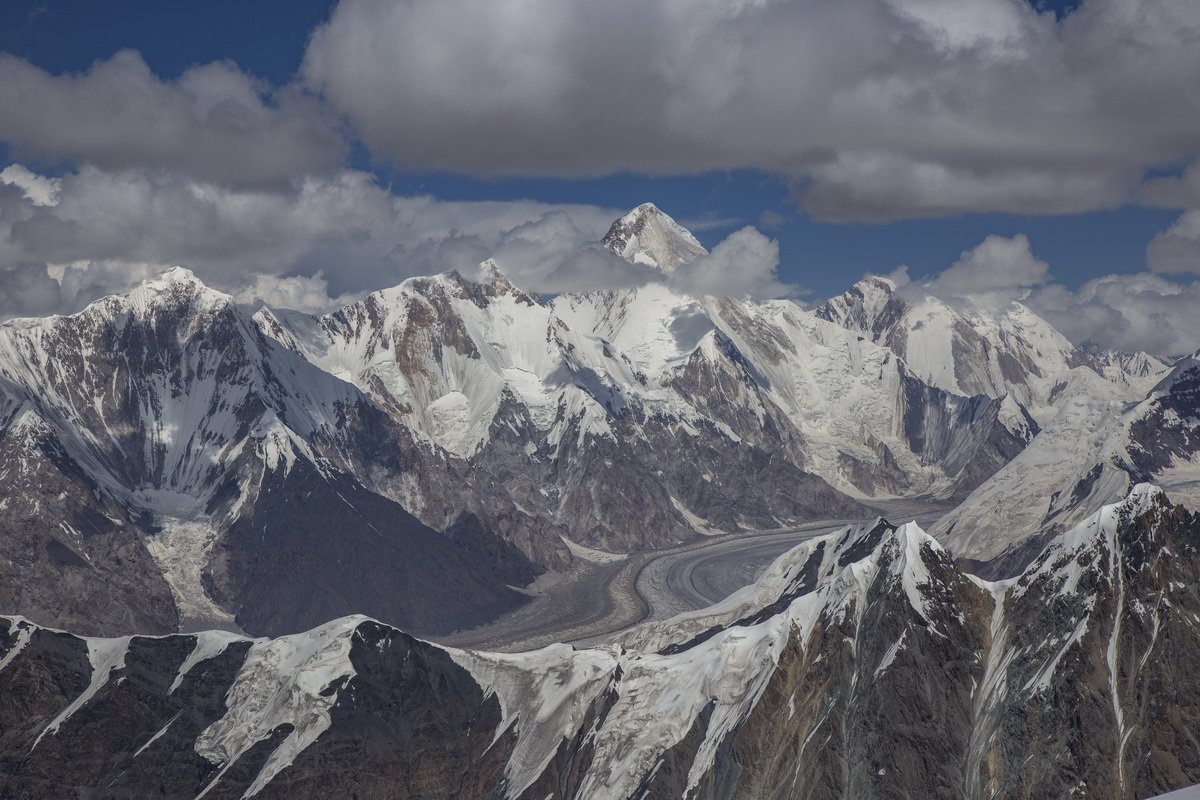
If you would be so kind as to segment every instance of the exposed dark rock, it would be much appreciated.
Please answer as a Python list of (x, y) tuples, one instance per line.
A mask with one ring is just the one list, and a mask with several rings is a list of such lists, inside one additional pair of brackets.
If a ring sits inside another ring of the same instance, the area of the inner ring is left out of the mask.
[[(515, 656), (472, 655), (435, 647), (375, 621), (352, 617), (285, 640), (255, 643), (234, 637), (178, 675), (199, 640), (189, 635), (91, 642), (14, 619), (0, 619), (0, 732), (0, 796), (117, 797), (197, 796), (239, 797), (253, 785), (264, 798), (590, 798), (608, 791), (615, 797), (766, 798), (1056, 798), (1076, 795), (1115, 800), (1136, 800), (1200, 781), (1200, 748), (1191, 732), (1200, 724), (1200, 636), (1194, 627), (1200, 606), (1200, 516), (1171, 505), (1157, 492), (1143, 487), (1052, 542), (1012, 584), (983, 584), (963, 573), (945, 551), (913, 526), (864, 525), (799, 548), (780, 566), (776, 598), (758, 608), (730, 609), (716, 632), (688, 640), (688, 617), (645, 632), (681, 642), (653, 653), (616, 647), (600, 650), (553, 649)], [(94, 681), (89, 653), (120, 652), (125, 654), (93, 697), (63, 713)], [(230, 719), (254, 735), (243, 747), (212, 749), (214, 723)], [(304, 747), (288, 751), (289, 737), (316, 724)]]
[(272, 636), (305, 630), (330, 619), (354, 613), (366, 613), (416, 631), (432, 633), (473, 626), (519, 604), (525, 597), (505, 586), (504, 573), (529, 576), (532, 568), (517, 555), (507, 571), (468, 533), (449, 538), (429, 528), (398, 505), (367, 490), (350, 477), (321, 475), (308, 464), (298, 463), (289, 471), (268, 473), (253, 508), (239, 517), (220, 540), (212, 562), (209, 590), (217, 602), (233, 610), (243, 630)]

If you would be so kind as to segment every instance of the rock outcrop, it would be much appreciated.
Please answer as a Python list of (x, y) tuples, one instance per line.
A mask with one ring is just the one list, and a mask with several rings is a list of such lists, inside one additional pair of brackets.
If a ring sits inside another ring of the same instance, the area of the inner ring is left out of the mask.
[(89, 796), (580, 798), (1070, 797), (1138, 799), (1200, 781), (1200, 747), (1192, 734), (1199, 718), (1200, 516), (1170, 504), (1158, 489), (1139, 485), (1127, 499), (1104, 508), (1052, 542), (1018, 579), (989, 584), (962, 572), (952, 557), (914, 524), (895, 526), (882, 519), (806, 543), (780, 558), (757, 583), (709, 609), (633, 630), (619, 645), (578, 650), (564, 645), (509, 656), (436, 646), (364, 617), (344, 618), (299, 635), (255, 640), (218, 632), (150, 638), (86, 639), (6, 617), (0, 626), (0, 726), (0, 795), (25, 798), (69, 792)]

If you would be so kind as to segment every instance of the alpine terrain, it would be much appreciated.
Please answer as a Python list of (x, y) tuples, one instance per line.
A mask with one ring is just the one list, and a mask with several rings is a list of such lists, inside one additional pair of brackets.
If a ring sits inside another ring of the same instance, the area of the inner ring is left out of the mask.
[(58, 786), (91, 787), (99, 796), (629, 798), (692, 797), (1145, 797), (1200, 780), (1200, 749), (1193, 735), (1200, 706), (1199, 637), (1200, 516), (1169, 503), (1162, 490), (1143, 484), (1054, 539), (1018, 577), (991, 583), (964, 572), (945, 549), (913, 523), (898, 526), (879, 518), (800, 545), (777, 560), (758, 581), (715, 607), (631, 631), (621, 642), (581, 650), (562, 644), (513, 656), (440, 647), (363, 616), (344, 617), (303, 633), (268, 640), (218, 632), (86, 639), (12, 616), (0, 622), (0, 685), (9, 701), (1, 712), (0, 758), (9, 796), (53, 796)]
[[(514, 284), (494, 260), (477, 271), (412, 278), (323, 315), (240, 304), (180, 266), (74, 314), (0, 322), (0, 633), (0, 797), (717, 798), (1144, 798), (1200, 781), (1200, 353), (1169, 362), (1144, 354), (1080, 348), (1020, 301), (997, 310), (942, 301), (924, 287), (871, 276), (823, 304), (693, 295), (678, 289), (709, 254), (688, 230), (648, 203), (615, 220), (600, 246), (647, 271), (639, 287), (541, 296)], [(503, 628), (530, 608), (559, 643), (517, 653), (448, 646), (454, 634)], [(697, 577), (714, 566), (750, 585), (705, 594)], [(675, 593), (671, 614), (657, 614), (652, 591)], [(578, 622), (620, 616), (628, 622), (602, 630)]]

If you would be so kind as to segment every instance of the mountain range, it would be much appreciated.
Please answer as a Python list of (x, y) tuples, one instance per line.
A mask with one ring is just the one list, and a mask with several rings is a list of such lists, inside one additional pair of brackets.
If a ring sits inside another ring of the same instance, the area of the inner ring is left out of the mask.
[[(940, 299), (924, 287), (871, 276), (815, 308), (786, 300), (692, 296), (677, 289), (704, 247), (678, 223), (649, 203), (616, 220), (601, 245), (655, 276), (640, 287), (540, 296), (514, 285), (494, 261), (469, 278), (456, 273), (410, 279), (322, 316), (241, 304), (178, 267), (72, 315), (0, 322), (0, 612), (0, 683), (11, 702), (0, 713), (3, 796), (45, 796), (52, 786), (78, 786), (85, 796), (223, 796), (668, 797), (1142, 797), (1200, 780), (1195, 664), (1200, 607), (1200, 354), (1169, 360), (1078, 347), (1020, 301), (996, 310)], [(834, 519), (866, 520), (791, 549), (750, 586), (710, 608), (635, 627), (610, 644), (500, 654), (450, 648), (424, 640), (490, 621), (523, 604), (539, 581), (593, 561)], [(929, 532), (879, 516), (901, 502), (944, 511)]]
[[(571, 563), (573, 545), (616, 553), (666, 546), (715, 531), (778, 529), (810, 519), (869, 516), (871, 501), (906, 496), (963, 504), (936, 533), (960, 557), (990, 559), (1060, 519), (1069, 521), (1164, 470), (1186, 473), (1195, 452), (1195, 427), (1176, 411), (1177, 435), (1121, 462), (1136, 434), (1097, 429), (1126, 404), (1163, 404), (1147, 394), (1189, 386), (1187, 360), (1168, 379), (1166, 365), (1149, 356), (1085, 353), (1018, 302), (998, 316), (963, 312), (927, 295), (910, 298), (885, 279), (870, 278), (812, 311), (791, 302), (679, 295), (665, 280), (634, 289), (564, 294), (547, 300), (517, 288), (490, 262), (476, 281), (453, 274), (411, 279), (324, 316), (243, 307), (179, 267), (71, 316), (9, 321), (0, 326), (0, 518), (9, 556), (0, 597), (6, 610), (87, 633), (165, 632), (218, 625), (258, 635), (301, 630), (345, 613), (365, 613), (422, 632), (460, 626), (521, 602), (513, 587)], [(704, 251), (694, 237), (650, 204), (614, 222), (605, 244), (625, 258), (673, 273)]]
[(0, 619), (0, 688), (11, 701), (0, 707), (0, 760), (10, 796), (51, 796), (62, 787), (101, 787), (97, 797), (243, 797), (716, 798), (737, 797), (1140, 798), (1200, 780), (1200, 748), (1193, 734), (1200, 709), (1199, 620), (1200, 516), (1170, 503), (1161, 490), (1144, 484), (1055, 539), (1017, 578), (991, 583), (964, 572), (945, 549), (913, 523), (897, 526), (879, 518), (800, 545), (773, 563), (759, 581), (710, 609), (634, 629), (619, 643), (579, 650), (562, 644), (516, 655), (466, 651), (431, 644), (364, 616), (341, 618), (299, 635), (254, 640), (224, 632), (96, 639), (61, 633), (13, 616)]

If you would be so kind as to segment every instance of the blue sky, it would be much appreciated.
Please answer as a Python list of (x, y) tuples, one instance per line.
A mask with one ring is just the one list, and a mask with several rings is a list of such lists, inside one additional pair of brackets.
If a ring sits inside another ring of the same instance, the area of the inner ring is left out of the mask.
[[(495, 65), (474, 54), (484, 72), (466, 76), (466, 84), (450, 82), (414, 100), (410, 117), (380, 118), (373, 105), (403, 105), (413, 93), (420, 94), (420, 84), (388, 79), (425, 66), (401, 61), (382, 63), (374, 74), (360, 37), (354, 46), (364, 49), (363, 56), (343, 46), (335, 34), (350, 42), (355, 13), (372, 24), (370, 14), (380, 15), (376, 27), (383, 32), (395, 21), (370, 0), (348, 2), (320, 45), (310, 45), (311, 32), (329, 19), (335, 5), (327, 0), (295, 0), (285, 3), (251, 2), (114, 2), (10, 0), (0, 8), (0, 50), (46, 73), (47, 80), (88, 72), (96, 62), (105, 62), (120, 50), (135, 49), (150, 70), (152, 80), (169, 87), (196, 66), (223, 60), (233, 61), (236, 71), (259, 81), (259, 89), (267, 95), (301, 85), (304, 95), (320, 97), (329, 108), (321, 112), (330, 137), (341, 140), (339, 159), (343, 168), (364, 171), (394, 196), (427, 195), (449, 202), (532, 200), (544, 205), (575, 204), (622, 210), (649, 199), (696, 231), (698, 238), (710, 248), (741, 227), (751, 224), (779, 244), (778, 276), (785, 282), (806, 288), (810, 299), (838, 293), (866, 272), (886, 273), (903, 263), (913, 277), (934, 276), (990, 236), (1027, 235), (1033, 256), (1048, 263), (1053, 283), (1071, 291), (1102, 275), (1147, 273), (1147, 245), (1176, 225), (1192, 204), (1178, 185), (1159, 190), (1150, 203), (1144, 199), (1154, 178), (1179, 179), (1199, 152), (1193, 118), (1183, 114), (1177, 122), (1157, 122), (1153, 117), (1161, 109), (1197, 106), (1195, 95), (1180, 99), (1162, 88), (1160, 97), (1141, 98), (1126, 85), (1132, 72), (1105, 75), (1098, 65), (1096, 95), (1112, 96), (1112, 108), (1098, 107), (1074, 122), (1081, 136), (1131, 117), (1118, 103), (1144, 103), (1136, 112), (1146, 119), (1145, 130), (1129, 133), (1129, 142), (1115, 137), (1079, 145), (1079, 157), (1064, 148), (1064, 137), (1074, 129), (1050, 127), (1014, 144), (1020, 130), (999, 145), (980, 142), (991, 135), (986, 125), (992, 109), (981, 107), (978, 129), (964, 129), (963, 119), (972, 121), (972, 109), (953, 109), (955, 98), (979, 91), (980, 103), (995, 103), (997, 115), (1020, 104), (1021, 76), (1045, 74), (1034, 69), (1004, 77), (1015, 86), (977, 88), (1008, 69), (1003, 62), (1015, 47), (1036, 68), (1038, 59), (1049, 60), (1087, 36), (1101, 43), (1121, 17), (1121, 7), (1162, 6), (1173, 14), (1190, 13), (1167, 0), (1098, 0), (1037, 3), (1035, 8), (1049, 14), (1013, 16), (1011, 0), (966, 0), (957, 8), (938, 5), (944, 0), (863, 0), (846, 6), (864, 6), (862, 19), (821, 21), (812, 9), (781, 18), (776, 27), (785, 27), (788, 19), (813, 20), (814, 29), (828, 24), (835, 33), (853, 22), (868, 36), (879, 15), (870, 6), (882, 7), (906, 24), (914, 19), (937, 35), (929, 41), (946, 48), (932, 68), (914, 56), (914, 87), (909, 90), (910, 103), (923, 101), (924, 82), (936, 87), (962, 58), (964, 72), (978, 67), (982, 53), (1002, 66), (980, 70), (973, 85), (953, 86), (930, 106), (934, 114), (949, 108), (944, 126), (935, 118), (929, 129), (935, 139), (942, 131), (963, 129), (959, 140), (948, 139), (946, 159), (928, 155), (918, 136), (907, 135), (904, 128), (922, 125), (920, 117), (881, 117), (883, 127), (893, 126), (898, 131), (841, 151), (842, 140), (857, 137), (859, 129), (842, 127), (815, 135), (812, 144), (781, 155), (790, 125), (803, 137), (808, 134), (804, 115), (783, 119), (768, 107), (739, 104), (736, 95), (726, 103), (725, 121), (746, 112), (746, 130), (709, 134), (706, 130), (687, 144), (678, 164), (671, 163), (672, 136), (688, 139), (695, 127), (655, 133), (642, 143), (635, 124), (612, 123), (613, 130), (589, 150), (583, 144), (577, 152), (556, 153), (553, 138), (538, 139), (537, 131), (561, 124), (568, 135), (581, 129), (557, 119), (553, 106), (541, 107), (520, 92), (511, 95), (514, 106), (531, 103), (527, 119), (531, 142), (526, 153), (506, 144), (495, 152), (496, 171), (478, 152), (491, 146), (486, 138), (467, 132), (459, 148), (458, 130), (476, 131), (494, 124), (505, 142), (521, 138), (523, 122), (504, 115), (504, 109), (475, 113), (470, 106), (480, 98), (470, 93), (470, 80), (486, 80), (493, 69), (501, 73), (524, 55), (525, 40), (510, 52), (497, 45)], [(39, 174), (53, 178), (88, 169), (93, 163), (110, 172), (143, 168), (127, 159), (110, 163), (92, 157), (85, 146), (77, 156), (68, 143), (59, 151), (41, 152), (34, 134), (6, 136), (4, 123), (0, 119), (0, 161), (17, 161)], [(490, 12), (468, 0), (454, 0), (468, 10), (479, 10), (480, 37), (446, 42), (454, 59), (506, 38), (496, 29), (500, 4), (492, 4)], [(1150, 265), (1157, 276), (1176, 282), (1190, 273), (1190, 239), (1170, 241), (1172, 258)], [(437, 38), (436, 17), (414, 11), (395, 32), (395, 51), (419, 49), (423, 32), (410, 30), (429, 18), (428, 38)], [(575, 59), (567, 43), (562, 50), (534, 50), (547, 76), (547, 92), (559, 89), (554, 80), (555, 59)], [(721, 42), (743, 36), (761, 52), (769, 53), (769, 34), (757, 29), (747, 32), (715, 27)], [(597, 70), (620, 71), (624, 64), (638, 64), (647, 43), (632, 42), (628, 58), (606, 62)], [(835, 69), (846, 69), (837, 53), (822, 55), (814, 55), (805, 68), (820, 70), (828, 62), (835, 84), (839, 77)], [(563, 66), (588, 80), (592, 61), (602, 61), (607, 56), (586, 54)], [(917, 176), (929, 174), (945, 181), (950, 202), (939, 202), (940, 185), (912, 188)], [(856, 184), (861, 170), (854, 158), (884, 160), (883, 170)], [(1048, 95), (1036, 99), (1051, 115), (1071, 102), (1070, 95)], [(773, 125), (778, 119), (783, 136), (760, 143), (757, 126)], [(1166, 17), (1161, 31), (1146, 25), (1146, 36), (1169, 36), (1181, 26)], [(1000, 196), (983, 184), (989, 183), (1035, 187)], [(354, 97), (354, 85), (347, 90), (345, 80), (375, 87), (375, 96)], [(429, 120), (439, 114), (457, 115), (461, 103), (462, 119), (457, 127)], [(180, 169), (180, 157), (165, 164), (146, 163), (147, 172)], [(1196, 66), (1180, 45), (1179, 73), (1185, 75)], [(993, 30), (1011, 23), (1016, 33), (1004, 41), (993, 36)], [(498, 85), (497, 94), (506, 96), (512, 80), (531, 81), (525, 72)], [(530, 170), (529, 163), (538, 164), (538, 147), (550, 153), (546, 168)], [(703, 97), (697, 108), (683, 109), (701, 120), (709, 120)], [(574, 117), (587, 116), (586, 93), (582, 88), (571, 95), (586, 95)], [(1086, 73), (1063, 91), (1076, 91), (1089, 80)], [(476, 19), (470, 14), (462, 16), (457, 27), (470, 28)], [(568, 38), (556, 27), (547, 29), (546, 39)], [(609, 121), (602, 114), (587, 125), (604, 129)], [(779, 55), (781, 75), (792, 67), (785, 55)], [(276, 273), (299, 274), (300, 266), (276, 269)], [(633, 72), (613, 80), (640, 80), (640, 74)], [(625, 157), (626, 138), (628, 151), (643, 151), (650, 155)], [(761, 147), (761, 151), (743, 157), (740, 149)], [(867, 75), (878, 74), (880, 64), (867, 65)], [(1160, 66), (1170, 74), (1177, 64), (1168, 61)], [(698, 72), (706, 66), (691, 64), (680, 68)], [(313, 172), (329, 171), (329, 163), (320, 163)], [(716, 75), (711, 80), (717, 87), (727, 75)], [(306, 142), (310, 150), (320, 150), (322, 143)], [(1159, 48), (1172, 56), (1171, 41)], [(581, 10), (579, 27), (590, 25)], [(393, 55), (389, 46), (385, 60), (406, 57)], [(648, 117), (647, 128), (656, 124), (657, 117)], [(897, 51), (896, 59), (907, 58), (906, 51)], [(933, 163), (936, 173), (921, 172)], [(700, 28), (697, 36), (713, 33)], [(1144, 67), (1151, 76), (1155, 65)], [(881, 206), (874, 199), (886, 195)], [(908, 67), (896, 66), (897, 75)], [(737, 57), (746, 60), (744, 48)], [(305, 67), (306, 52), (312, 63)], [(422, 83), (439, 81), (432, 76)]]

